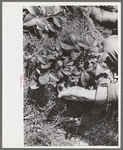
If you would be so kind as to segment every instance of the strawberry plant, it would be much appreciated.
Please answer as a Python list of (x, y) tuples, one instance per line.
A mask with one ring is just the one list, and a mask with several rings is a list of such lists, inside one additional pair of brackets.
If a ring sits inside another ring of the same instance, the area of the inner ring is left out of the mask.
[(48, 50), (43, 50), (41, 54), (37, 56), (38, 62), (39, 60), (39, 65), (36, 69), (36, 73), (33, 80), (31, 84), (31, 89), (36, 89), (40, 86), (38, 85), (53, 84), (56, 88), (57, 84), (65, 82), (66, 86), (78, 85), (79, 81), (80, 81), (82, 86), (87, 88), (87, 82), (90, 80), (91, 76), (92, 71), (93, 73), (94, 67), (94, 60), (96, 56), (97, 58), (96, 54), (98, 54), (98, 48), (95, 44), (95, 40), (89, 36), (81, 38), (76, 34), (70, 34), (68, 38), (63, 41), (57, 41), (55, 45), (55, 49), (54, 51)]
[(56, 31), (61, 29), (62, 27), (62, 19), (64, 14), (63, 11), (60, 6), (26, 6), (24, 7), (23, 20), (23, 26), (27, 28), (25, 29), (29, 29), (29, 27), (33, 27), (35, 30), (35, 32), (37, 28), (38, 30), (39, 31), (44, 31), (44, 30), (48, 32), (51, 31), (55, 33)]

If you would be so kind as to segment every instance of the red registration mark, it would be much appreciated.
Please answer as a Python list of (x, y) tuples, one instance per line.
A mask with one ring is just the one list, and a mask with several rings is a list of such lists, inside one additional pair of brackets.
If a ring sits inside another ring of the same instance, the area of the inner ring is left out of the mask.
[(20, 75), (20, 88), (22, 88), (22, 83), (23, 77), (24, 76)]

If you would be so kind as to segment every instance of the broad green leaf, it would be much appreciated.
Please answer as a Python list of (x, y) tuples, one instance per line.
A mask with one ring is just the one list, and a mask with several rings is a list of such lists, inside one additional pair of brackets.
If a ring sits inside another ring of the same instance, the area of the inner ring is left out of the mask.
[(54, 23), (57, 27), (61, 28), (62, 24), (62, 20), (60, 18), (54, 17), (53, 18)]
[(105, 72), (105, 69), (98, 64), (97, 65), (97, 69), (96, 67), (95, 75), (98, 76), (100, 74)]
[(76, 80), (79, 80), (79, 77), (81, 76), (77, 75), (72, 75), (72, 78)]
[(81, 82), (84, 88), (85, 87), (86, 89), (87, 85), (87, 84), (90, 79), (90, 75), (85, 71), (81, 73)]
[(45, 18), (40, 16), (41, 17), (38, 17), (36, 21), (36, 25), (42, 30), (44, 30), (46, 25), (46, 19)]
[(41, 8), (42, 13), (45, 17), (46, 15), (46, 7), (44, 6), (40, 6)]
[(40, 15), (40, 9), (38, 7), (34, 6), (26, 6), (26, 9), (32, 14), (36, 16)]
[(54, 12), (53, 11), (54, 6), (47, 6), (45, 7), (46, 9), (46, 16), (52, 16)]
[(74, 46), (70, 46), (62, 42), (61, 43), (61, 47), (65, 50), (70, 50), (74, 49)]
[(107, 64), (105, 62), (101, 62), (103, 63), (100, 63), (100, 66), (104, 68), (107, 68)]
[(70, 38), (65, 38), (67, 39), (64, 39), (63, 43), (67, 44), (67, 45), (75, 47), (74, 43), (72, 42)]
[(58, 68), (61, 68), (63, 65), (63, 63), (60, 59), (58, 62), (57, 60), (57, 64)]
[(64, 64), (68, 63), (69, 59), (69, 57), (67, 56), (65, 57), (64, 58)]
[(99, 52), (99, 48), (96, 46), (92, 46), (89, 48), (92, 52), (97, 53)]
[(41, 55), (47, 56), (48, 52), (47, 49), (45, 49), (41, 52), (44, 54)]
[(43, 69), (47, 69), (52, 65), (49, 63), (45, 64), (41, 64), (41, 68)]
[(39, 88), (39, 86), (35, 80), (34, 79), (31, 81), (30, 88), (33, 89), (34, 89), (34, 90)]
[(47, 59), (50, 60), (56, 60), (55, 56), (50, 54), (48, 56), (47, 54)]
[(48, 73), (43, 76), (41, 74), (39, 77), (39, 83), (41, 84), (45, 84), (49, 82), (49, 74)]
[(63, 61), (65, 65), (69, 60), (69, 58), (70, 57), (66, 56), (62, 58), (64, 58), (64, 61)]
[(74, 45), (78, 43), (77, 42), (81, 39), (80, 38), (77, 34), (70, 34), (69, 36)]
[(71, 74), (72, 73), (75, 75), (79, 75), (80, 73), (77, 69), (75, 65), (71, 70)]
[(64, 16), (64, 12), (62, 10), (61, 12), (57, 12), (59, 13), (52, 15), (58, 17), (60, 18)]
[(77, 45), (76, 43), (75, 47), (77, 51), (78, 49), (78, 52), (81, 52), (82, 51), (78, 43)]
[(53, 23), (51, 23), (47, 22), (48, 27), (52, 32), (56, 32), (55, 27), (54, 29)]
[(35, 18), (36, 18), (36, 16), (30, 13), (28, 13), (25, 18), (24, 21), (24, 23), (29, 21)]
[(71, 75), (71, 73), (68, 68), (64, 68), (62, 71), (62, 73), (64, 73), (66, 75)]
[(57, 42), (55, 46), (57, 51), (60, 52), (61, 51), (61, 47), (60, 43)]
[(57, 14), (58, 13), (62, 10), (60, 6), (54, 6), (53, 9), (53, 14)]
[(49, 82), (55, 87), (56, 87), (56, 81), (51, 81), (53, 82)]
[[(28, 21), (23, 23), (23, 25), (28, 27), (33, 26), (36, 24), (36, 19), (38, 18), (34, 18)], [(25, 19), (26, 19), (26, 18), (25, 17)], [(28, 19), (27, 18), (27, 20), (28, 20)]]
[(45, 30), (48, 31), (49, 31), (48, 23), (47, 25), (46, 23)]
[(81, 43), (87, 46), (91, 46), (88, 44), (87, 38), (84, 38), (80, 39), (79, 43)]
[(41, 74), (40, 70), (36, 68), (37, 73), (40, 74)]
[(95, 41), (95, 39), (88, 35), (86, 39), (89, 46), (93, 46), (93, 45)]
[(79, 57), (81, 53), (79, 52), (75, 52), (74, 50), (71, 52), (71, 56), (72, 60), (75, 60)]
[(104, 62), (106, 59), (106, 57), (109, 55), (106, 53), (102, 53), (99, 58), (98, 61), (100, 63)]
[(63, 78), (63, 75), (61, 71), (58, 71), (58, 74), (59, 78)]
[(87, 73), (93, 73), (94, 69), (94, 67), (93, 62), (92, 64), (91, 62), (86, 70)]
[(78, 42), (79, 46), (85, 48), (83, 49), (88, 49), (89, 47), (89, 46), (81, 42)]
[(68, 61), (70, 62), (67, 62), (66, 66), (72, 66), (73, 65), (73, 61)]
[(59, 81), (59, 77), (57, 73), (58, 72), (52, 71), (50, 71), (49, 76), (51, 80), (51, 81), (55, 81), (55, 82)]
[(47, 64), (47, 58), (41, 55), (40, 55), (36, 57), (38, 58), (38, 59), (42, 64), (46, 65), (44, 64)]

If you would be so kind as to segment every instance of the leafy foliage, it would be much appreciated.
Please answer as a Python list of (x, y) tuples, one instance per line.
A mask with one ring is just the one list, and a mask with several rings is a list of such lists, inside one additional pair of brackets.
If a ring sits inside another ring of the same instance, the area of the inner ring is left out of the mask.
[[(65, 77), (67, 76), (68, 77), (67, 79), (74, 83), (74, 84), (78, 84), (81, 76), (81, 82), (82, 86), (87, 87), (87, 83), (85, 82), (89, 82), (90, 76), (85, 70), (87, 69), (88, 71), (89, 63), (88, 65), (89, 60), (93, 60), (92, 54), (91, 53), (98, 53), (98, 47), (93, 45), (95, 41), (92, 37), (88, 36), (85, 38), (81, 38), (76, 34), (70, 34), (68, 38), (63, 41), (57, 41), (55, 44), (55, 50), (53, 51), (47, 50), (49, 51), (42, 51), (42, 53), (36, 57), (39, 61), (40, 67), (39, 66), (36, 70), (36, 73), (39, 74), (38, 78), (35, 79), (37, 79), (37, 83), (39, 83), (43, 85), (49, 83), (53, 84), (56, 88), (57, 82), (58, 84), (67, 80), (66, 79)], [(88, 57), (89, 55), (90, 54), (90, 57)], [(79, 66), (78, 64), (79, 62)]]
[(38, 29), (40, 31), (44, 31), (44, 30), (48, 31), (46, 32), (51, 31), (55, 33), (57, 30), (61, 30), (62, 26), (62, 19), (64, 14), (60, 6), (25, 6), (23, 10), (25, 12), (23, 18), (23, 26), (25, 27), (29, 27), (33, 26), (35, 28), (33, 29)]

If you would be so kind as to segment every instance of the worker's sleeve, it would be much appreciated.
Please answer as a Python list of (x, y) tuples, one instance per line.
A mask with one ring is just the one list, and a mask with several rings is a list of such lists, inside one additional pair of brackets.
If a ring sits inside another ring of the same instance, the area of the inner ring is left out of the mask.
[(96, 103), (102, 103), (103, 104), (107, 102), (116, 101), (118, 100), (118, 82), (114, 83), (109, 83), (107, 87), (98, 86), (96, 93), (95, 102)]
[(107, 99), (108, 97), (108, 102), (115, 101), (119, 100), (118, 99), (118, 82), (114, 83), (109, 83), (108, 88), (108, 96)]

